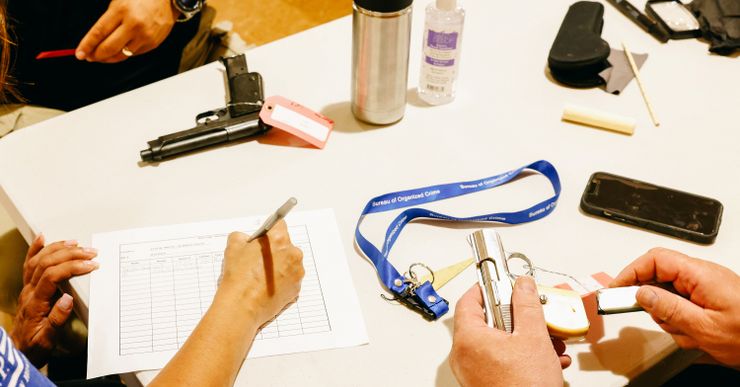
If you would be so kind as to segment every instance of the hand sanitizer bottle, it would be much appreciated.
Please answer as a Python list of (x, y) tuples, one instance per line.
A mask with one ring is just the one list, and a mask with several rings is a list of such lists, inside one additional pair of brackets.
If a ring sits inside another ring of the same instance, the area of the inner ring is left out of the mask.
[(435, 0), (426, 7), (426, 19), (423, 40), (423, 49), (420, 81), (418, 87), (419, 98), (432, 105), (438, 105), (448, 103), (455, 99), (455, 86), (458, 73), (465, 11), (457, 4), (457, 0)]

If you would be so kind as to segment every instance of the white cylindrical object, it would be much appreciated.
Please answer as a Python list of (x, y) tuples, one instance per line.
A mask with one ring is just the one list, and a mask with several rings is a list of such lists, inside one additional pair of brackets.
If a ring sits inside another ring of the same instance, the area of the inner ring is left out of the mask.
[(636, 300), (636, 295), (640, 287), (641, 286), (627, 286), (629, 287), (624, 287), (601, 289), (597, 290), (597, 308), (599, 314), (612, 314), (639, 311), (643, 309)]
[(600, 128), (614, 131), (630, 135), (634, 133), (636, 122), (634, 118), (619, 115), (595, 109), (572, 105), (566, 105), (563, 112), (562, 119), (568, 121), (574, 122)]

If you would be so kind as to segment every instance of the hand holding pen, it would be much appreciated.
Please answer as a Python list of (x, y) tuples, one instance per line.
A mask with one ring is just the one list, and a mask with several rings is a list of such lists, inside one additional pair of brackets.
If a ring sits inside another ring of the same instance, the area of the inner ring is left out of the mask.
[[(287, 225), (282, 219), (295, 204), (296, 200), (292, 198), (288, 202), (270, 216), (260, 229), (251, 236), (240, 232), (230, 233), (224, 255), (222, 278), (217, 292), (236, 296), (240, 303), (238, 306), (249, 309), (248, 312), (256, 318), (261, 325), (279, 313), (287, 304), (296, 299), (300, 290), (302, 279), (305, 273), (302, 263), (303, 252), (292, 244)], [(255, 239), (259, 243), (249, 243)]]
[(76, 59), (105, 63), (114, 63), (123, 61), (134, 55), (140, 55), (155, 49), (168, 37), (179, 15), (169, 1), (133, 0), (112, 0), (107, 10), (83, 38), (76, 50)]
[(247, 242), (250, 242), (265, 235), (274, 225), (285, 217), (288, 213), (297, 203), (297, 199), (291, 197), (280, 207), (276, 211), (276, 212), (269, 216), (264, 222), (249, 238)]
[(47, 59), (74, 56), (79, 60), (85, 60), (89, 62), (114, 63), (123, 61), (134, 55), (141, 55), (157, 48), (168, 37), (174, 26), (179, 14), (172, 6), (170, 1), (128, 0), (116, 0), (110, 2), (109, 7), (82, 39), (77, 48), (41, 52), (35, 59)]

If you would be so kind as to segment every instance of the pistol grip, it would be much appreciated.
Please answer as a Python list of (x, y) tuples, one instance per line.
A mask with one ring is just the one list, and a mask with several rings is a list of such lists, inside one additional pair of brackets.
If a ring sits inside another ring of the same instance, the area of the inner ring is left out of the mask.
[(538, 290), (543, 308), (544, 316), (550, 336), (556, 338), (564, 340), (584, 337), (588, 332), (590, 325), (582, 299), (579, 293), (571, 290), (562, 289), (543, 286), (538, 285)]
[(236, 56), (221, 59), (226, 69), (229, 92), (229, 104), (228, 106), (231, 117), (238, 117), (261, 110), (264, 99), (263, 81), (261, 75), (256, 72), (249, 72), (247, 65), (245, 54), (241, 54)]

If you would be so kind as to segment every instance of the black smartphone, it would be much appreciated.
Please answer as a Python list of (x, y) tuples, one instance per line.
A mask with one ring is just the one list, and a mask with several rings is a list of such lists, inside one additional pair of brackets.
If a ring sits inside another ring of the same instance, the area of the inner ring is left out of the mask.
[(723, 209), (722, 204), (717, 200), (603, 172), (597, 172), (591, 176), (581, 199), (581, 209), (587, 213), (698, 243), (707, 244), (713, 243), (719, 230)]

